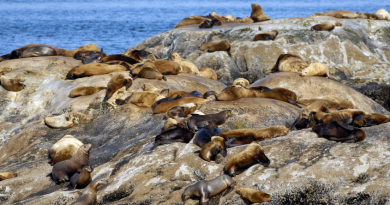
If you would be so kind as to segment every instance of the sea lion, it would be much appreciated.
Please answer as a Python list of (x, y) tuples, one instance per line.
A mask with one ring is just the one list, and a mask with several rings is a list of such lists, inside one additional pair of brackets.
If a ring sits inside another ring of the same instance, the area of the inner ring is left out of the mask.
[(128, 56), (138, 61), (138, 62), (142, 62), (142, 61), (147, 59), (149, 55), (155, 56), (152, 53), (144, 50), (133, 50), (131, 51), (125, 51), (123, 54)]
[(19, 58), (27, 58), (31, 57), (46, 56), (56, 56), (57, 54), (56, 50), (49, 46), (35, 46), (30, 48), (29, 48), (19, 53)]
[(65, 51), (64, 56), (69, 57), (74, 57), (75, 54), (79, 51), (99, 51), (99, 47), (97, 45), (90, 43), (92, 44), (87, 44), (79, 47), (73, 50), (69, 50)]
[(165, 144), (169, 144), (177, 142), (181, 142), (186, 143), (190, 142), (194, 135), (194, 132), (188, 129), (182, 125), (180, 124), (176, 124), (178, 125), (172, 126), (168, 129), (164, 131), (160, 134), (156, 136), (155, 141), (155, 143), (151, 150), (155, 149), (157, 146)]
[(109, 55), (105, 57), (103, 57), (103, 61), (106, 62), (119, 60), (117, 61), (123, 61), (131, 65), (138, 63), (140, 63), (135, 59), (133, 58), (123, 54), (118, 54), (114, 55)]
[(100, 180), (94, 180), (83, 190), (76, 201), (69, 205), (97, 205), (97, 188), (104, 183)]
[(249, 168), (249, 167), (258, 163), (259, 163), (266, 167), (270, 165), (270, 161), (264, 153), (264, 151), (262, 147), (255, 142), (251, 142), (245, 149), (245, 150), (233, 156), (229, 159), (228, 160), (225, 166), (225, 172), (231, 176), (233, 177), (237, 174), (239, 173), (239, 169), (245, 168)]
[(170, 108), (175, 106), (180, 105), (191, 103), (199, 103), (204, 102), (209, 100), (201, 98), (195, 97), (183, 97), (178, 99), (173, 99), (173, 100), (168, 102), (159, 104), (152, 108), (154, 114), (164, 113)]
[(70, 180), (70, 179), (74, 174), (78, 172), (79, 174), (82, 170), (82, 167), (87, 166), (88, 166), (89, 162), (89, 153), (93, 145), (89, 144), (85, 144), (80, 147), (74, 156), (70, 159), (59, 162), (54, 165), (52, 169), (52, 177), (55, 183), (59, 183)]
[[(84, 63), (82, 64), (97, 63), (102, 63), (106, 62), (102, 59), (104, 58), (103, 53), (103, 49), (102, 47), (99, 55), (94, 55), (82, 61)], [(75, 55), (80, 52), (79, 50)], [(81, 52), (83, 52), (82, 50)]]
[(259, 142), (268, 139), (280, 136), (284, 136), (288, 134), (289, 133), (289, 129), (284, 126), (271, 126), (271, 127), (260, 129), (242, 129), (232, 130), (220, 134), (216, 134), (216, 135), (224, 138), (225, 139), (225, 143), (228, 148), (231, 147), (238, 146), (251, 143), (252, 142)]
[(236, 17), (235, 20), (236, 23), (243, 23), (243, 19), (239, 17)]
[(236, 183), (230, 176), (224, 174), (213, 179), (208, 181), (206, 180), (202, 180), (193, 185), (188, 186), (183, 192), (182, 197), (182, 201), (185, 201), (194, 196), (200, 197), (199, 202), (200, 205), (204, 205), (208, 204), (209, 200), (209, 198), (218, 194), (222, 192), (227, 189), (228, 189), (225, 193), (224, 195), (228, 194), (231, 190), (233, 190)]
[(324, 30), (331, 31), (337, 26), (342, 26), (342, 24), (340, 22), (336, 21), (327, 21), (323, 22), (321, 24), (317, 24), (312, 27), (311, 26), (311, 30), (315, 30), (319, 31)]
[(386, 20), (390, 21), (390, 15), (385, 9), (381, 8), (382, 9), (379, 9), (373, 14), (376, 15), (378, 20)]
[(183, 61), (179, 55), (180, 54), (174, 53), (172, 53), (171, 56), (172, 60), (178, 63), (182, 66), (186, 66), (190, 68), (191, 69), (193, 74), (195, 74), (199, 73), (199, 71), (197, 67), (192, 63), (188, 61)]
[(13, 178), (18, 176), (18, 174), (13, 172), (3, 172), (1, 173), (0, 174), (0, 181), (2, 181), (6, 179)]
[[(279, 92), (275, 90), (270, 89), (268, 90), (264, 90), (264, 86), (260, 86), (256, 87), (250, 87), (249, 90), (253, 90), (255, 92), (255, 96), (258, 98), (266, 98), (273, 99), (286, 102), (294, 105), (300, 108), (302, 108), (301, 106), (296, 103), (298, 102), (296, 102), (291, 99), (286, 95), (281, 92)], [(288, 89), (283, 89), (286, 90)], [(280, 87), (279, 89), (281, 89)], [(290, 92), (292, 92), (291, 90)]]
[(198, 104), (194, 103), (188, 103), (190, 104), (186, 104), (172, 107), (167, 110), (166, 114), (167, 118), (171, 118), (176, 119), (181, 117), (185, 117), (190, 114), (194, 113), (197, 109), (198, 108)]
[(300, 104), (307, 106), (315, 102), (320, 101), (328, 101), (345, 105), (345, 108), (343, 109), (354, 109), (355, 107), (353, 103), (347, 100), (345, 100), (335, 96), (320, 96), (322, 97), (317, 97), (309, 99), (301, 99), (297, 102)]
[(215, 114), (199, 115), (195, 115), (190, 117), (187, 122), (188, 126), (190, 130), (197, 131), (201, 129), (205, 126), (206, 126), (208, 122), (212, 122), (216, 125), (222, 125), (227, 119), (230, 115), (232, 111), (230, 110), (225, 110)]
[(64, 49), (59, 49), (53, 46), (41, 44), (31, 44), (24, 46), (20, 48), (14, 50), (10, 53), (2, 56), (1, 55), (2, 59), (14, 59), (19, 58), (20, 55), (23, 51), (32, 47), (39, 46), (49, 47), (54, 49), (56, 51), (57, 55), (61, 55), (64, 51)]
[(271, 31), (262, 33), (255, 35), (254, 41), (255, 39), (255, 41), (264, 40), (274, 40), (277, 36), (278, 35), (278, 31), (274, 30)]
[(108, 56), (103, 52), (102, 54), (102, 48), (101, 51), (79, 51), (72, 57), (75, 58), (77, 60), (82, 60), (83, 64), (84, 64), (85, 60), (94, 56), (99, 56), (103, 55), (103, 57), (104, 57)]
[(71, 69), (68, 73), (65, 79), (69, 79), (73, 80), (73, 79), (91, 76), (96, 75), (101, 75), (108, 74), (112, 72), (120, 71), (124, 71), (128, 70), (123, 66), (119, 65), (111, 65), (99, 63), (89, 63), (91, 64), (80, 65), (82, 66), (77, 66)]
[(161, 74), (166, 75), (177, 75), (181, 71), (181, 67), (179, 63), (173, 61), (163, 60), (158, 60), (160, 61), (156, 61), (155, 64), (156, 70), (160, 72)]
[(334, 10), (336, 11), (332, 11), (320, 13), (316, 13), (310, 16), (310, 17), (321, 16), (331, 16), (337, 18), (346, 18), (353, 19), (357, 18), (357, 14), (355, 12), (343, 10)]
[(52, 166), (58, 162), (70, 159), (76, 154), (78, 150), (83, 144), (80, 140), (77, 139), (70, 135), (66, 135), (62, 138), (51, 147), (49, 153), (50, 160), (49, 162)]
[(241, 85), (242, 87), (246, 87), (250, 85), (249, 81), (247, 79), (243, 78), (239, 78), (235, 79), (232, 85)]
[(177, 119), (169, 118), (167, 119), (164, 124), (164, 131), (168, 130), (169, 128), (178, 124), (181, 124), (182, 126), (186, 126), (187, 121), (189, 117), (183, 117), (181, 118), (175, 118)]
[(217, 76), (216, 72), (212, 69), (207, 67), (204, 67), (199, 69), (199, 73), (197, 75), (207, 78), (214, 80), (217, 80)]
[(254, 20), (252, 18), (248, 17), (244, 17), (243, 19), (243, 23), (254, 23)]
[(193, 143), (197, 145), (202, 148), (211, 141), (211, 137), (219, 134), (222, 133), (217, 127), (214, 123), (213, 125), (214, 122), (211, 123), (205, 126), (197, 132), (193, 141)]
[(105, 102), (110, 98), (111, 98), (114, 93), (118, 90), (124, 86), (126, 87), (126, 91), (132, 84), (133, 80), (130, 76), (126, 76), (123, 74), (115, 74), (110, 80), (107, 85), (107, 89), (106, 94), (103, 100), (103, 102)]
[(242, 198), (252, 203), (257, 203), (268, 202), (272, 200), (271, 196), (269, 194), (250, 188), (238, 188), (236, 192), (241, 195)]
[(91, 174), (92, 170), (92, 168), (88, 166), (84, 166), (83, 168), (82, 166), (82, 170), (80, 174), (79, 173), (75, 173), (71, 178), (70, 180), (71, 184), (71, 187), (74, 189), (78, 188), (81, 189), (86, 187), (92, 180)]
[(165, 96), (168, 97), (180, 96), (183, 97), (194, 97), (203, 98), (203, 95), (197, 91), (188, 92), (176, 90), (166, 89), (164, 89), (159, 92), (161, 93), (165, 93)]
[(252, 9), (250, 17), (254, 22), (259, 22), (263, 21), (270, 20), (273, 19), (265, 15), (263, 10), (259, 4), (253, 3), (251, 5)]
[(79, 87), (71, 90), (70, 95), (71, 98), (73, 98), (81, 96), (86, 96), (91, 95), (95, 93), (100, 91), (101, 90), (106, 89), (106, 87), (100, 87), (86, 86), (82, 86), (84, 87)]
[(0, 78), (1, 86), (2, 84), (3, 88), (9, 91), (18, 92), (24, 89), (25, 87), (25, 85), (19, 82), (19, 80), (14, 78), (3, 75)]
[(208, 92), (204, 93), (203, 98), (206, 99), (211, 100), (215, 100), (217, 95), (218, 94), (214, 91), (206, 91)]
[(199, 16), (189, 16), (191, 17), (182, 19), (182, 21), (175, 25), (174, 28), (176, 28), (184, 26), (191, 25), (195, 24), (198, 25), (206, 20), (210, 20), (211, 19)]
[(213, 24), (211, 20), (207, 20), (203, 21), (203, 22), (199, 24), (199, 28), (212, 28), (213, 26)]
[(281, 54), (278, 58), (275, 64), (267, 69), (269, 71), (267, 72), (273, 73), (278, 71), (283, 72), (295, 72), (300, 73), (303, 69), (307, 67), (308, 65), (304, 60), (303, 62), (302, 58), (296, 55), (288, 54)]
[(156, 70), (155, 62), (149, 59), (145, 59), (147, 60), (143, 60), (143, 62), (139, 64), (138, 65), (131, 68), (131, 73), (133, 76), (137, 76), (142, 69), (145, 68), (151, 68), (146, 70), (152, 70), (150, 69)]
[(301, 71), (300, 76), (304, 77), (307, 76), (325, 76), (329, 78), (330, 79), (332, 79), (329, 73), (329, 71), (328, 67), (324, 64), (319, 62), (314, 62), (316, 63), (312, 63), (307, 67), (305, 68)]
[(142, 90), (145, 91), (146, 91), (159, 93), (163, 90), (156, 87), (151, 84), (147, 83), (146, 83), (142, 86)]
[(378, 19), (378, 16), (376, 14), (364, 13), (357, 13), (357, 18), (368, 19)]
[(284, 88), (271, 88), (273, 89), (263, 86), (258, 86), (256, 87), (257, 91), (262, 92), (266, 91), (270, 92), (275, 91), (281, 93), (285, 95), (290, 99), (294, 101), (298, 100), (297, 99), (297, 95), (294, 92)]
[(116, 99), (116, 104), (120, 105), (133, 103), (134, 104), (141, 107), (152, 107), (152, 106), (156, 100), (159, 95), (159, 94), (153, 92), (145, 91), (143, 92), (136, 92), (129, 96), (124, 100), (118, 99)]
[[(342, 110), (330, 113), (324, 115), (320, 118), (319, 123), (322, 123), (326, 124), (334, 121), (338, 121), (348, 125), (352, 124), (354, 121), (359, 120), (364, 116), (368, 114), (367, 113), (363, 111), (355, 109), (345, 109), (343, 110)], [(314, 114), (316, 113), (311, 113)]]
[(142, 68), (134, 79), (139, 78), (154, 79), (158, 80), (162, 80), (167, 81), (166, 77), (158, 71), (150, 67), (145, 67), (143, 68)]
[(209, 42), (205, 43), (200, 46), (200, 49), (204, 51), (205, 50), (209, 51), (207, 52), (222, 51), (227, 51), (228, 53), (229, 54), (231, 46), (228, 40), (221, 40), (223, 41), (213, 42)]
[(219, 101), (233, 101), (242, 98), (252, 98), (256, 97), (255, 91), (256, 90), (252, 89), (251, 90), (241, 86), (236, 86), (232, 85), (234, 86), (229, 86), (225, 88), (222, 92), (217, 95), (216, 98)]
[(67, 128), (72, 127), (78, 124), (84, 124), (93, 121), (93, 118), (82, 113), (78, 112), (69, 112), (71, 113), (66, 113), (61, 115), (55, 116), (49, 116), (45, 118), (45, 124), (53, 128)]
[(351, 127), (351, 126), (339, 121), (333, 121), (329, 123), (316, 125), (312, 127), (312, 130), (319, 135), (319, 137), (325, 138), (333, 141), (350, 143), (359, 142), (364, 140), (366, 136), (366, 134), (363, 130)]
[(358, 120), (359, 119), (355, 119), (353, 122), (353, 126), (360, 127), (367, 127), (381, 124), (385, 123), (390, 122), (390, 117), (386, 115), (378, 113), (370, 113), (372, 114), (367, 114), (363, 116)]
[(217, 154), (220, 153), (224, 157), (226, 157), (227, 153), (227, 151), (225, 145), (225, 139), (221, 137), (217, 136), (213, 136), (212, 138), (211, 136), (211, 141), (204, 146), (203, 147), (200, 152), (200, 155), (204, 160), (209, 161), (212, 159), (214, 159)]

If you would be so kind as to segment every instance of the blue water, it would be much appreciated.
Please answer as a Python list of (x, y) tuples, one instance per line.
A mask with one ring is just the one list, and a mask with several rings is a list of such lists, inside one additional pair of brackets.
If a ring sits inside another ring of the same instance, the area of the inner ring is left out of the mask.
[(314, 13), (341, 9), (359, 12), (373, 13), (381, 7), (390, 12), (390, 1), (386, 0), (373, 1), (353, 0), (322, 0), (318, 1), (302, 0), (296, 0), (249, 1), (242, 1), (225, 0), (220, 2), (213, 0), (186, 1), (182, 0), (155, 0), (147, 1), (143, 0), (131, 1), (73, 0), (64, 1), (54, 0), (33, 0), (31, 1), (0, 1), (0, 55), (8, 53), (12, 50), (28, 44), (36, 43), (52, 45), (60, 48), (73, 49), (84, 44), (93, 43), (103, 48), (107, 54), (114, 54), (123, 52), (129, 47), (136, 44), (149, 37), (172, 29), (182, 19), (191, 15), (206, 15), (213, 11), (220, 15), (232, 15), (236, 17), (250, 16), (251, 10), (251, 3), (260, 3), (266, 15), (272, 18), (307, 17)]

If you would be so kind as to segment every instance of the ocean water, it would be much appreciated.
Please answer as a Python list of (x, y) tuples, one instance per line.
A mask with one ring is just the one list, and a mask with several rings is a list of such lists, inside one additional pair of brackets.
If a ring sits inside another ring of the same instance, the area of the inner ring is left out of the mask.
[(195, 1), (175, 0), (140, 0), (134, 1), (70, 0), (64, 1), (54, 0), (8, 1), (0, 0), (0, 56), (8, 53), (15, 49), (28, 44), (36, 43), (52, 45), (59, 48), (74, 49), (84, 44), (93, 43), (103, 48), (107, 54), (115, 54), (123, 52), (129, 47), (136, 44), (149, 37), (172, 29), (182, 19), (191, 15), (207, 15), (214, 11), (219, 15), (231, 15), (235, 17), (241, 17), (250, 16), (251, 10), (251, 3), (257, 3), (261, 5), (266, 15), (272, 18), (307, 17), (314, 13), (341, 9), (359, 12), (373, 13), (381, 7), (390, 12), (390, 1), (384, 0), (375, 1), (359, 0), (321, 0), (317, 1), (303, 0), (285, 0), (259, 1), (228, 0), (220, 1), (199, 0)]

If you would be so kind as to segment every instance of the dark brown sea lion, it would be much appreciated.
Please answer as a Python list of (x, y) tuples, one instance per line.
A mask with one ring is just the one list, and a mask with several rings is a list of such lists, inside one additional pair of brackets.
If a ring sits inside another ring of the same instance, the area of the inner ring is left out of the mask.
[(325, 138), (333, 141), (350, 143), (359, 142), (364, 140), (366, 136), (366, 134), (363, 130), (351, 127), (350, 125), (343, 123), (345, 122), (336, 121), (332, 121), (332, 122), (324, 124), (315, 125), (312, 129), (313, 131), (319, 135), (319, 137)]
[(70, 135), (66, 135), (53, 145), (50, 149), (49, 154), (50, 160), (49, 162), (52, 166), (58, 162), (70, 159), (76, 154), (78, 150), (83, 144), (80, 140), (79, 140)]
[(31, 57), (46, 56), (56, 56), (57, 54), (56, 50), (49, 46), (36, 46), (26, 49), (18, 54), (19, 56), (19, 58), (27, 58)]
[(7, 90), (9, 91), (18, 92), (24, 89), (25, 87), (25, 85), (19, 82), (19, 80), (14, 78), (3, 75), (0, 78), (1, 85)]
[(86, 86), (82, 86), (84, 87), (79, 87), (71, 90), (70, 95), (71, 98), (73, 98), (81, 96), (86, 96), (91, 95), (95, 93), (100, 91), (101, 90), (106, 89), (106, 87), (98, 87)]
[(91, 174), (92, 170), (92, 168), (88, 166), (84, 166), (83, 168), (82, 166), (82, 170), (80, 174), (79, 173), (75, 173), (71, 178), (70, 180), (71, 184), (71, 187), (74, 189), (78, 188), (81, 189), (86, 187), (92, 180)]
[(213, 26), (213, 24), (211, 20), (205, 20), (204, 22), (200, 23), (199, 28), (212, 28)]
[(202, 148), (211, 141), (211, 137), (215, 136), (221, 133), (222, 133), (214, 124), (210, 124), (205, 126), (197, 132), (193, 141), (193, 143), (197, 145)]
[(311, 30), (315, 30), (319, 31), (324, 30), (331, 31), (337, 26), (342, 26), (342, 24), (340, 22), (336, 21), (325, 21), (320, 24), (314, 25), (315, 26), (311, 27)]
[[(296, 102), (291, 99), (286, 95), (281, 92), (275, 91), (277, 90), (268, 89), (263, 89), (268, 87), (260, 86), (259, 86), (257, 87), (250, 87), (249, 90), (254, 90), (255, 92), (255, 96), (259, 98), (267, 98), (274, 99), (286, 102), (294, 105), (300, 108), (302, 107), (296, 103), (298, 102)], [(281, 90), (285, 90), (289, 91), (289, 90), (281, 88), (278, 89)], [(292, 92), (291, 90), (290, 92)]]
[(4, 172), (0, 173), (0, 181), (4, 181), (3, 180), (15, 177), (19, 176), (17, 175), (19, 174), (12, 172)]
[(245, 150), (233, 156), (229, 159), (228, 160), (225, 166), (225, 172), (231, 176), (235, 176), (235, 175), (240, 173), (241, 171), (238, 169), (244, 169), (248, 168), (253, 165), (259, 163), (266, 167), (270, 165), (270, 161), (264, 153), (264, 151), (262, 147), (255, 142), (251, 142), (245, 149)]
[(363, 116), (367, 115), (367, 113), (363, 111), (354, 109), (345, 109), (343, 110), (342, 110), (326, 114), (324, 116), (323, 115), (319, 121), (320, 125), (322, 123), (326, 124), (334, 121), (338, 121), (343, 123), (346, 124), (350, 125), (355, 121), (360, 120)]
[(275, 64), (267, 69), (269, 71), (268, 72), (272, 73), (280, 71), (281, 72), (295, 72), (300, 73), (304, 68), (308, 67), (308, 63), (302, 60), (302, 58), (296, 55), (288, 54), (281, 54), (278, 58)]
[(110, 65), (99, 63), (89, 63), (91, 64), (80, 65), (82, 66), (77, 66), (71, 69), (68, 73), (66, 77), (66, 79), (73, 79), (91, 76), (96, 75), (102, 75), (118, 71), (124, 71), (128, 70), (123, 66), (119, 65)]
[(217, 76), (216, 72), (213, 69), (206, 67), (202, 68), (201, 69), (200, 67), (199, 72), (197, 75), (207, 78), (214, 80), (217, 80)]
[(114, 55), (109, 55), (103, 58), (103, 61), (106, 62), (112, 61), (115, 60), (123, 61), (129, 63), (131, 65), (138, 63), (140, 63), (135, 59), (133, 58), (123, 54), (116, 54)]
[(257, 203), (268, 202), (272, 200), (271, 196), (269, 194), (250, 188), (238, 188), (236, 192), (241, 195), (243, 199), (247, 200), (252, 203)]
[(214, 157), (219, 153), (221, 153), (222, 156), (226, 157), (227, 153), (227, 151), (225, 145), (225, 139), (221, 137), (217, 136), (213, 136), (212, 138), (211, 136), (211, 141), (208, 143), (201, 149), (200, 154), (200, 155), (204, 160), (209, 161), (216, 158)]
[(88, 166), (89, 162), (89, 151), (91, 150), (92, 146), (91, 144), (87, 144), (80, 147), (77, 152), (72, 158), (68, 160), (62, 161), (54, 165), (52, 171), (52, 177), (55, 183), (61, 183), (70, 180), (70, 176), (71, 178), (75, 173), (80, 172), (82, 171), (82, 167), (87, 166)]
[(126, 91), (132, 84), (133, 80), (130, 76), (126, 76), (123, 74), (115, 74), (110, 80), (107, 85), (107, 89), (106, 94), (103, 100), (103, 102), (107, 101), (110, 97), (111, 98), (114, 93), (118, 90), (124, 86), (126, 87)]
[(355, 119), (353, 122), (353, 126), (360, 127), (367, 127), (381, 124), (385, 123), (390, 122), (390, 117), (386, 115), (378, 113), (370, 113), (372, 114), (367, 114), (363, 116), (359, 119)]
[(263, 21), (270, 20), (273, 19), (265, 15), (263, 10), (259, 4), (253, 3), (251, 5), (252, 9), (250, 17), (254, 22), (259, 22)]
[(197, 110), (198, 106), (198, 104), (194, 103), (191, 103), (187, 104), (171, 107), (166, 113), (167, 118), (171, 118), (176, 119), (181, 117), (185, 117), (193, 113)]
[(197, 131), (199, 130), (211, 122), (212, 122), (216, 125), (222, 125), (227, 119), (230, 115), (231, 114), (231, 110), (227, 110), (214, 114), (201, 115), (197, 115), (191, 116), (188, 120), (188, 128), (189, 126), (190, 130)]
[(156, 114), (163, 113), (167, 112), (168, 109), (175, 106), (191, 103), (199, 103), (204, 102), (209, 100), (201, 98), (195, 97), (182, 97), (178, 98), (169, 100), (168, 98), (168, 102), (164, 103), (156, 104), (156, 106), (152, 107), (153, 113)]
[(157, 135), (155, 139), (155, 143), (152, 149), (152, 150), (156, 148), (157, 146), (165, 144), (169, 144), (177, 142), (181, 142), (186, 143), (190, 142), (194, 135), (194, 132), (190, 131), (192, 130), (189, 130), (180, 124), (175, 125), (177, 126), (173, 126), (168, 129), (169, 130), (164, 131), (159, 135)]
[(207, 50), (208, 52), (221, 51), (227, 51), (230, 56), (230, 48), (231, 48), (230, 44), (228, 40), (221, 40), (223, 41), (215, 42), (208, 42), (204, 44), (203, 43), (200, 47), (201, 50)]
[(213, 179), (208, 181), (206, 180), (202, 180), (193, 185), (188, 186), (184, 191), (182, 195), (182, 201), (185, 201), (194, 196), (200, 197), (199, 202), (200, 205), (204, 205), (208, 204), (209, 200), (209, 198), (218, 194), (222, 192), (227, 189), (228, 189), (225, 193), (224, 195), (228, 194), (231, 190), (233, 190), (236, 184), (236, 182), (229, 176), (224, 174)]
[(273, 40), (277, 37), (278, 33), (279, 32), (275, 30), (271, 30), (273, 31), (261, 33), (256, 35), (255, 36), (254, 40), (256, 41), (263, 40)]
[(127, 51), (123, 53), (123, 54), (128, 56), (138, 61), (138, 62), (142, 62), (142, 61), (147, 59), (149, 55), (153, 55), (154, 56), (152, 53), (144, 50), (133, 50), (131, 51)]
[(104, 183), (100, 180), (94, 180), (83, 190), (77, 200), (70, 205), (97, 205), (97, 188)]

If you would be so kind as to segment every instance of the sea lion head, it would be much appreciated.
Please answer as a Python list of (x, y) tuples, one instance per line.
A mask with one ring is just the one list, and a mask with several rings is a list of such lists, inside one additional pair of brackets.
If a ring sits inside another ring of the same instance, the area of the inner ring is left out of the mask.
[(190, 186), (186, 188), (183, 192), (182, 197), (182, 201), (186, 201), (187, 200), (192, 196), (191, 189), (190, 187), (192, 186)]
[(92, 168), (89, 166), (83, 166), (82, 170), (87, 172), (90, 173), (92, 172)]
[(13, 173), (12, 176), (13, 177), (17, 177), (19, 175), (17, 173)]
[(92, 144), (86, 144), (82, 145), (79, 149), (80, 149), (84, 152), (88, 152), (87, 153), (91, 150), (92, 146)]
[(336, 21), (335, 25), (338, 26), (342, 26), (342, 23)]

